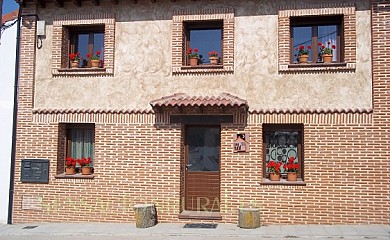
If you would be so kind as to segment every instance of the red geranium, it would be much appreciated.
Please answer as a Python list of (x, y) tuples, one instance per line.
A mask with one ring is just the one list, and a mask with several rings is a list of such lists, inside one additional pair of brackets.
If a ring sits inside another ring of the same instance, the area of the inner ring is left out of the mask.
[(286, 172), (293, 172), (297, 173), (299, 168), (299, 164), (294, 162), (295, 160), (295, 158), (294, 157), (290, 157), (287, 164), (284, 164), (283, 168), (284, 168)]
[(72, 166), (74, 167), (75, 166), (77, 162), (76, 159), (69, 157), (68, 158), (67, 156), (66, 161), (65, 163), (67, 167), (72, 167)]
[(218, 52), (214, 51), (209, 51), (211, 52), (208, 52), (209, 57), (218, 57)]
[(91, 162), (92, 162), (91, 159), (92, 158), (80, 158), (82, 159), (78, 159), (77, 161), (81, 167), (86, 166), (90, 166)]
[(76, 53), (70, 53), (69, 55), (69, 59), (72, 61), (79, 61), (80, 59), (80, 53), (78, 52)]
[(189, 48), (186, 53), (187, 53), (188, 57), (191, 58), (199, 58), (199, 53), (198, 55), (199, 50), (197, 48), (191, 49), (193, 48)]
[(87, 54), (87, 58), (89, 58), (91, 60), (100, 60), (100, 55), (101, 53), (98, 49), (95, 53), (95, 55), (94, 55), (90, 53)]
[(273, 173), (280, 173), (280, 167), (282, 166), (282, 162), (277, 162), (271, 161), (267, 164), (268, 172)]
[(326, 47), (323, 43), (319, 42), (318, 45), (320, 48), (320, 52), (321, 56), (323, 54), (333, 54), (333, 50), (336, 49), (336, 45), (329, 45), (332, 43), (329, 41), (328, 40), (327, 45)]
[(302, 55), (309, 55), (309, 50), (311, 50), (311, 46), (309, 45), (308, 45), (306, 50), (304, 45), (300, 45), (299, 48), (298, 54), (299, 56)]

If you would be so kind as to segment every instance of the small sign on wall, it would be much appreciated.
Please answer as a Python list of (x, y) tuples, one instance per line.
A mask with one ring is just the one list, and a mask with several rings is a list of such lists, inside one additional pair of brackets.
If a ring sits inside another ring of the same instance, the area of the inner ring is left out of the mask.
[(22, 161), (21, 174), (21, 182), (28, 183), (48, 183), (49, 181), (49, 160), (45, 159), (23, 159)]
[(249, 152), (249, 134), (243, 133), (238, 133), (233, 135), (234, 140), (233, 145), (234, 152)]

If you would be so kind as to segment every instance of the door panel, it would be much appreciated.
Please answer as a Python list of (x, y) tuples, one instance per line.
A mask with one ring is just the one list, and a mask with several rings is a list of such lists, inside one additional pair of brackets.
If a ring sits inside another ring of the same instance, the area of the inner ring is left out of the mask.
[(186, 187), (185, 206), (186, 210), (199, 211), (219, 211), (220, 181), (220, 130), (219, 126), (200, 126), (188, 126), (186, 129), (185, 147), (186, 153), (186, 177), (185, 181)]

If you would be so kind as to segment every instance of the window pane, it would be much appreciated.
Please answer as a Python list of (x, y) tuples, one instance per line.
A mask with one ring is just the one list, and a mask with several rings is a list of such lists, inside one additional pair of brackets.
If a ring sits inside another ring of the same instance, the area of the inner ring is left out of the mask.
[[(290, 157), (295, 157), (295, 162), (299, 162), (298, 145), (299, 139), (298, 141), (299, 135), (298, 131), (275, 131), (271, 132), (265, 132), (266, 157), (266, 166), (270, 161), (286, 163)], [(280, 171), (284, 174), (283, 164)]]
[(193, 127), (195, 128), (189, 128), (187, 134), (188, 153), (188, 157), (189, 171), (219, 171), (220, 147), (220, 133), (219, 128), (206, 128), (198, 127), (200, 128)]
[(73, 128), (75, 129), (71, 129), (71, 157), (74, 158), (78, 159), (83, 158), (89, 158), (93, 159), (94, 145), (94, 138), (93, 131), (92, 129), (78, 128)]
[[(294, 40), (293, 45), (294, 57), (294, 61), (292, 62), (298, 62), (298, 56), (299, 46), (303, 45), (305, 48), (306, 50), (307, 48), (307, 46), (312, 46), (312, 27), (293, 27), (293, 38)], [(309, 51), (309, 61), (312, 61), (312, 51)]]
[(86, 56), (88, 52), (89, 34), (78, 34), (78, 39), (77, 47), (76, 51), (80, 52), (80, 56), (84, 59), (86, 59)]
[(213, 51), (214, 51), (218, 52), (218, 56), (222, 58), (222, 49), (221, 51), (222, 45), (221, 41), (222, 39), (222, 30), (220, 29), (193, 29), (195, 30), (190, 30), (190, 47), (194, 49), (194, 48), (198, 48), (199, 50), (199, 54), (203, 56), (202, 57), (203, 61), (200, 63), (210, 63), (209, 57), (208, 56), (208, 52)]
[(104, 58), (104, 33), (95, 33), (94, 36), (94, 54), (98, 49), (101, 52), (100, 59), (101, 60), (105, 59)]
[[(335, 25), (327, 25), (323, 26), (319, 26), (318, 29), (318, 42), (324, 44), (326, 48), (327, 47), (331, 47), (333, 45), (335, 45), (337, 50), (337, 46), (337, 37), (338, 35), (337, 30), (337, 26)], [(333, 51), (333, 61), (337, 61), (337, 51)], [(320, 51), (320, 47), (318, 47), (319, 49), (319, 53)]]

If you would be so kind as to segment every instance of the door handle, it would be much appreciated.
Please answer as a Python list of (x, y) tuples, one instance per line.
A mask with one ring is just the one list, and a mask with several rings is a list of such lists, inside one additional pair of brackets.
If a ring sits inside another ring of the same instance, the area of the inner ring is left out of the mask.
[(186, 164), (186, 167), (187, 169), (193, 165), (191, 164)]

